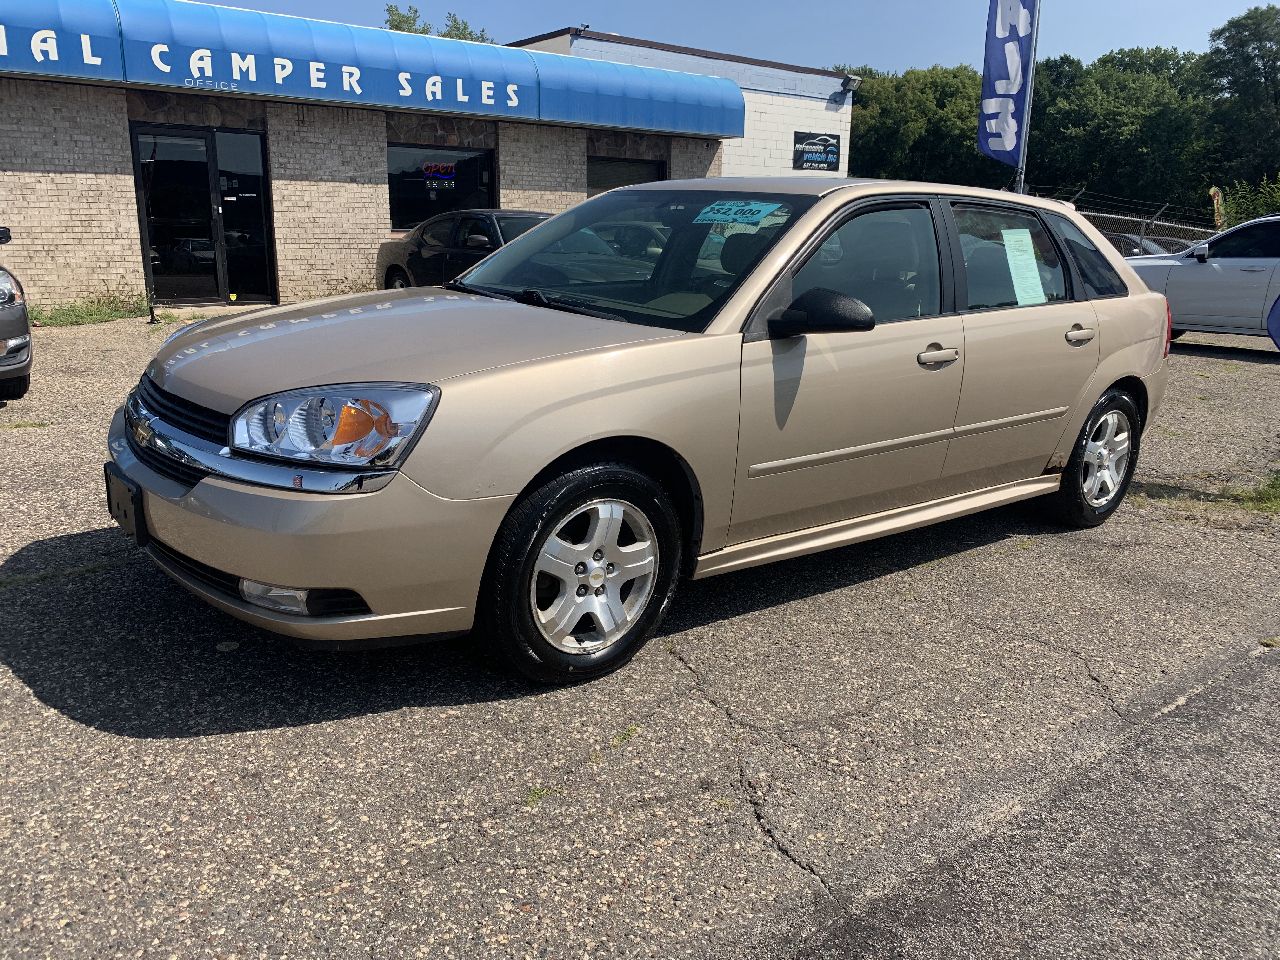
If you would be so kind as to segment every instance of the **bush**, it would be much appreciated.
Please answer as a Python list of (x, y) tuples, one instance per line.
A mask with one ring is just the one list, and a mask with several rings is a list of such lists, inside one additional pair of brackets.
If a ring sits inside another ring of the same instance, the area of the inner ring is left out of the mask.
[(1280, 214), (1280, 173), (1273, 180), (1265, 175), (1260, 184), (1254, 185), (1238, 181), (1226, 190), (1224, 198), (1225, 226), (1230, 227), (1262, 216)]
[(149, 315), (148, 301), (144, 294), (107, 293), (100, 296), (80, 300), (56, 307), (29, 306), (29, 315), (32, 322), (39, 326), (74, 326)]

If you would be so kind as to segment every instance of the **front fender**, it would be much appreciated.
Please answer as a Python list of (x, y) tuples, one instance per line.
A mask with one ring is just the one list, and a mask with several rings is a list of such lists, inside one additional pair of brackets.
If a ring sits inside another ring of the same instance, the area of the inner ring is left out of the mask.
[(703, 549), (718, 549), (727, 534), (737, 456), (741, 335), (690, 335), (573, 354), (475, 373), (442, 382), (439, 408), (403, 470), (409, 477), (434, 494), (451, 499), (475, 499), (516, 495), (551, 462), (591, 441), (632, 436), (656, 441), (674, 450), (691, 468), (703, 495)]

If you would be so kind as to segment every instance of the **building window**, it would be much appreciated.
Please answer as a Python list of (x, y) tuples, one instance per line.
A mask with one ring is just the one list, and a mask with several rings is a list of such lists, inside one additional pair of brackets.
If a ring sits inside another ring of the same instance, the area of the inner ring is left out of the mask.
[(587, 170), (588, 196), (593, 196), (611, 189), (636, 184), (658, 181), (666, 179), (665, 164), (660, 161), (624, 159), (597, 157), (587, 157)]
[(488, 150), (468, 150), (406, 145), (388, 145), (388, 176), (391, 222), (393, 229), (409, 229), (430, 218), (440, 214), (463, 209), (494, 208), (493, 152)]

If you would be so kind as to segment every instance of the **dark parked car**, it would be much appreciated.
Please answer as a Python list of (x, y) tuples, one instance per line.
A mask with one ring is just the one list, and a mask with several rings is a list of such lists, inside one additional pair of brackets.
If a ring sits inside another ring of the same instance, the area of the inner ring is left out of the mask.
[(384, 245), (380, 259), (383, 288), (396, 289), (414, 286), (438, 285), (453, 279), (492, 252), (551, 216), (545, 212), (482, 209), (458, 211), (437, 216), (418, 225), (403, 238)]
[[(29, 322), (23, 289), (15, 276), (0, 266), (0, 400), (19, 400), (28, 392), (32, 365), (32, 348)], [(11, 241), (11, 233), (8, 227), (0, 227), (0, 245)]]
[(1163, 243), (1156, 238), (1148, 237), (1132, 234), (1125, 234), (1104, 232), (1104, 237), (1125, 257), (1156, 255), (1163, 255), (1186, 246), (1185, 242), (1176, 248), (1170, 248), (1167, 243)]

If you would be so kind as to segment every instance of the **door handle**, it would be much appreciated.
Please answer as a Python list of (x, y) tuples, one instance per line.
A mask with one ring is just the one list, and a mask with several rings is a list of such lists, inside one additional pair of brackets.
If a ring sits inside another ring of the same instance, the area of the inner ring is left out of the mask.
[(1075, 344), (1080, 344), (1090, 342), (1096, 335), (1096, 331), (1092, 329), (1086, 329), (1079, 325), (1075, 325), (1065, 334), (1065, 338), (1068, 343)]
[(1240, 267), (1241, 272), (1258, 273), (1267, 271), (1272, 268), (1264, 267)]
[(959, 348), (945, 348), (938, 344), (930, 344), (925, 351), (917, 355), (917, 362), (922, 366), (928, 367), (952, 363), (959, 359)]

